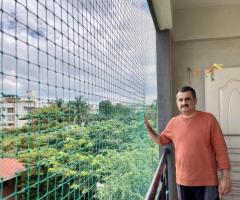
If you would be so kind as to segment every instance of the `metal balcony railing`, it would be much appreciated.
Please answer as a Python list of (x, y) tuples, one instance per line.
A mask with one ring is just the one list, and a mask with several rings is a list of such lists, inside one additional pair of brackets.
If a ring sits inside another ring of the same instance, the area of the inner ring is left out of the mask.
[(157, 199), (162, 200), (166, 200), (168, 195), (168, 189), (167, 170), (167, 156), (168, 150), (166, 149), (164, 149), (161, 158), (154, 176), (151, 184), (146, 195), (145, 200), (152, 200)]
[[(171, 199), (176, 200), (176, 194), (172, 194), (172, 196), (170, 191), (174, 191), (174, 189), (169, 186), (169, 176), (171, 172), (167, 170), (167, 156), (171, 155), (170, 154), (169, 149), (164, 149), (156, 171), (151, 184), (145, 197), (145, 200), (166, 200)], [(229, 158), (230, 156), (231, 168), (231, 191), (229, 194), (222, 196), (221, 197), (222, 200), (240, 200), (240, 169), (239, 171), (240, 163), (240, 148), (234, 147), (235, 148), (231, 147), (232, 148), (228, 148)], [(171, 164), (169, 163), (168, 163), (169, 166)], [(173, 174), (170, 175), (173, 176)]]

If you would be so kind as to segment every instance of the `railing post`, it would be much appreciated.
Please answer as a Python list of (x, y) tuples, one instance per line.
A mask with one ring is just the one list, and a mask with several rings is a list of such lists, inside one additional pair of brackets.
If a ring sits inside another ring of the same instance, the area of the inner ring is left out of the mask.
[[(172, 80), (171, 57), (171, 40), (170, 31), (166, 29), (167, 30), (159, 30), (158, 23), (155, 14), (152, 0), (147, 0), (156, 30), (156, 40), (157, 62), (157, 88), (158, 110), (158, 123), (159, 133), (163, 130), (168, 122), (172, 116)], [(164, 148), (167, 148), (169, 152), (167, 156), (167, 164), (168, 182), (169, 196), (169, 200), (176, 200), (178, 199), (177, 195), (175, 175), (174, 152), (172, 145), (168, 145)], [(160, 148), (160, 157), (162, 152), (162, 148)]]
[(167, 145), (166, 149), (167, 148), (169, 152), (167, 155), (167, 165), (168, 181), (168, 194), (169, 200), (176, 200), (178, 199), (177, 195), (176, 186), (176, 179), (175, 170), (174, 153), (174, 149), (172, 145)]
[[(154, 200), (158, 195), (158, 199), (161, 200), (166, 200), (165, 195), (166, 188), (167, 186), (165, 182), (166, 180), (166, 175), (164, 178), (164, 171), (166, 171), (166, 164), (167, 150), (165, 150), (162, 155), (156, 171), (149, 188), (147, 193), (145, 197), (145, 200)], [(160, 191), (157, 190), (161, 187)], [(159, 194), (157, 193), (159, 192)]]
[[(171, 60), (171, 49), (170, 30), (156, 30), (157, 64), (157, 81), (158, 103), (158, 117), (159, 133), (163, 130), (168, 122), (172, 116), (172, 86), (171, 81), (172, 83)], [(174, 151), (172, 145), (168, 145), (165, 147), (169, 152), (167, 156), (167, 162), (168, 180), (169, 200), (177, 200), (176, 183), (175, 176)]]

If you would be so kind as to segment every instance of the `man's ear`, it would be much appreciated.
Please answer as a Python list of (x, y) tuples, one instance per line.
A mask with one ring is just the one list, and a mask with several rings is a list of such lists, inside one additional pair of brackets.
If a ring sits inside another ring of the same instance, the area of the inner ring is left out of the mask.
[(197, 98), (195, 98), (195, 106), (197, 103)]

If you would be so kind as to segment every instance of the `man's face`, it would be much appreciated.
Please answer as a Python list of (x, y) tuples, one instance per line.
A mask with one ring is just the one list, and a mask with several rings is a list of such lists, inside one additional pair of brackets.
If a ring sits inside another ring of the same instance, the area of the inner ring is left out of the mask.
[(178, 92), (176, 96), (176, 101), (178, 108), (181, 113), (190, 114), (195, 111), (195, 108), (197, 101), (196, 97), (195, 99), (194, 99), (191, 92), (189, 91), (185, 92)]

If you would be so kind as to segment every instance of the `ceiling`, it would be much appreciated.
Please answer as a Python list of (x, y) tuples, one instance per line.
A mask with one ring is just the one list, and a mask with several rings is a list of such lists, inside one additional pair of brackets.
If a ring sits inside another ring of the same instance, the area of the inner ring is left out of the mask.
[(174, 10), (188, 8), (192, 8), (203, 7), (214, 6), (231, 5), (240, 5), (240, 0), (172, 0)]

